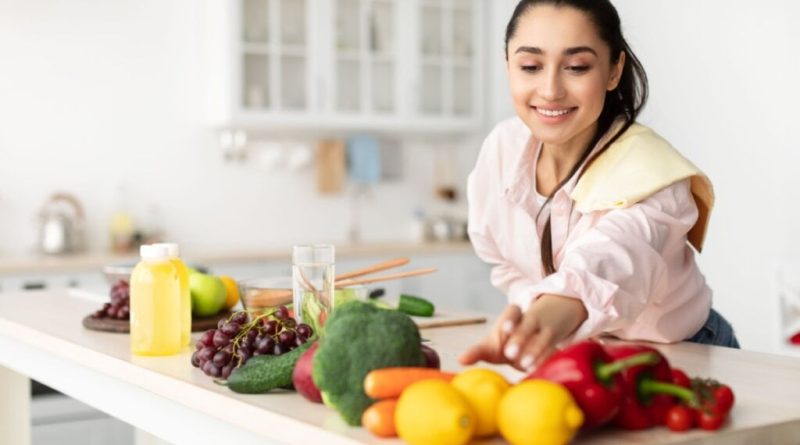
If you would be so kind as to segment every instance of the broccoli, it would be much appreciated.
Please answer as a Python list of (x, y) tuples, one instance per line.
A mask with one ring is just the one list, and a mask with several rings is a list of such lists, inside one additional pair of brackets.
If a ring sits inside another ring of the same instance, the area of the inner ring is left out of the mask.
[(336, 409), (347, 423), (355, 426), (360, 425), (362, 413), (374, 402), (363, 392), (363, 382), (366, 374), (375, 369), (400, 366), (424, 366), (425, 360), (420, 344), (421, 340), (418, 328), (409, 316), (393, 310), (382, 309), (361, 301), (352, 301), (336, 307), (326, 324), (313, 363), (313, 380), (320, 390), (326, 404)]

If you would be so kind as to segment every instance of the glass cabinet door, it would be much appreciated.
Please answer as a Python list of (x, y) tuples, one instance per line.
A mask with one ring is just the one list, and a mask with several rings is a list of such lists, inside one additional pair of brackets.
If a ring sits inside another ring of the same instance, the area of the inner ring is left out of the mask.
[(241, 50), (241, 109), (248, 111), (274, 111), (278, 110), (301, 111), (307, 109), (308, 77), (307, 14), (308, 0), (240, 0)]
[(395, 48), (395, 18), (397, 14), (395, 0), (334, 0), (335, 20), (334, 26), (333, 69), (334, 84), (333, 105), (334, 112), (387, 114), (395, 112), (396, 82), (395, 76), (397, 55)]
[(475, 106), (473, 95), (475, 88), (475, 51), (474, 30), (475, 8), (473, 0), (420, 0), (419, 14), (421, 27), (421, 38), (420, 42), (421, 64), (420, 112), (425, 115), (441, 115), (461, 117), (473, 114)]

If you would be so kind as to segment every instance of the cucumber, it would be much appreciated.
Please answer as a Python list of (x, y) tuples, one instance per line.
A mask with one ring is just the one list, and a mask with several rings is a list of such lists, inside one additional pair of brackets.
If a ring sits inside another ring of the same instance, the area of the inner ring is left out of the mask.
[(303, 353), (311, 346), (312, 342), (308, 341), (302, 345), (288, 352), (278, 356), (270, 355), (263, 355), (251, 358), (241, 367), (234, 370), (227, 380), (227, 386), (233, 391), (238, 393), (253, 394), (262, 393), (279, 388), (290, 388), (292, 384), (292, 376), (295, 364)]
[(398, 310), (409, 315), (427, 317), (433, 316), (435, 308), (431, 302), (423, 298), (405, 294), (401, 294), (399, 299)]

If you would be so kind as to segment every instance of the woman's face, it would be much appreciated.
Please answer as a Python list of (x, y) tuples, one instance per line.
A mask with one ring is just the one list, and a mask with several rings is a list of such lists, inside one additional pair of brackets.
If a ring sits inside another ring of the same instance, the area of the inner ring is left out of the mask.
[(599, 36), (594, 25), (585, 13), (570, 7), (556, 7), (548, 5), (539, 5), (531, 8), (520, 17), (515, 34), (508, 43), (507, 66), (511, 93), (516, 112), (529, 128), (535, 137), (546, 144), (567, 145), (577, 137), (586, 140), (590, 139), (604, 104), (606, 91), (616, 89), (624, 61), (624, 56), (612, 67), (610, 60), (609, 47)]

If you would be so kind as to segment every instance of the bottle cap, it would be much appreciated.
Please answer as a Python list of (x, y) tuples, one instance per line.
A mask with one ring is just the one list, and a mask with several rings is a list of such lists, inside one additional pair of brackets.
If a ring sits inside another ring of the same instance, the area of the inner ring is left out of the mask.
[(150, 245), (142, 245), (140, 248), (140, 255), (142, 259), (165, 259), (169, 258), (169, 251), (165, 246), (156, 244)]
[(172, 258), (174, 257), (175, 258), (179, 257), (179, 245), (176, 243), (155, 243), (154, 246), (163, 246), (167, 249), (168, 255), (168, 256)]

